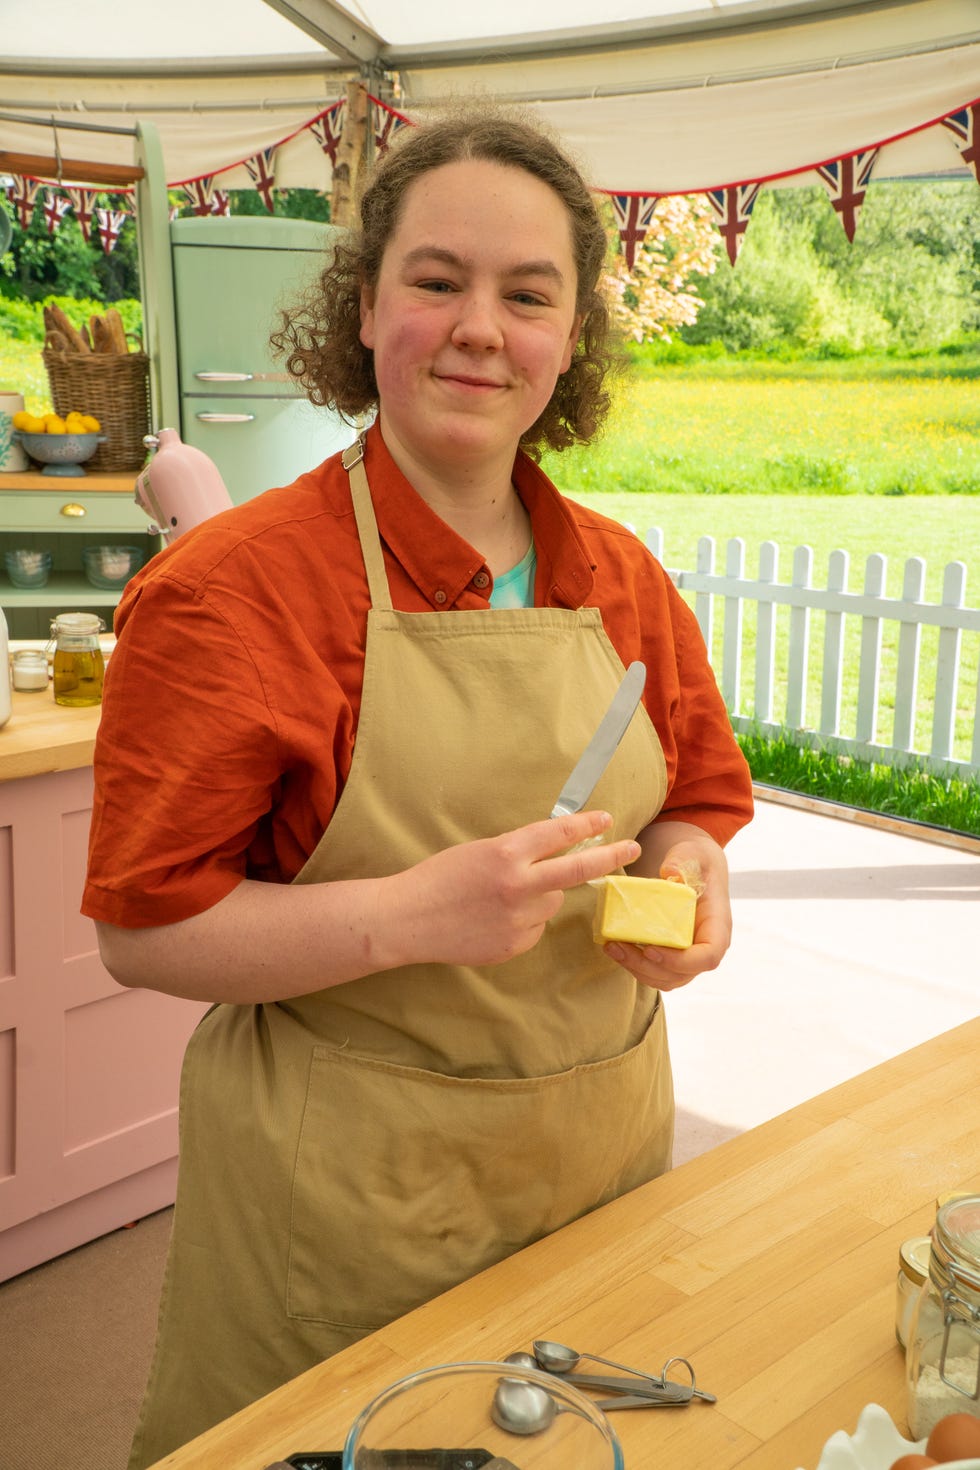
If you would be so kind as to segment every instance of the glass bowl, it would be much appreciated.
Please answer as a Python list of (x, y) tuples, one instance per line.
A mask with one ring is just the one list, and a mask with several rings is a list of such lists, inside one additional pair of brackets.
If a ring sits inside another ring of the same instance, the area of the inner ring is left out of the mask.
[(35, 434), (18, 431), (16, 436), (30, 458), (43, 465), (42, 474), (49, 475), (75, 477), (86, 474), (81, 466), (94, 455), (100, 443), (105, 442), (105, 437), (99, 433), (75, 434)]
[(7, 575), (13, 586), (26, 589), (43, 587), (47, 583), (52, 563), (52, 554), (48, 551), (28, 549), (12, 549), (4, 552), (4, 564)]
[(122, 588), (143, 563), (143, 551), (135, 546), (107, 546), (85, 547), (82, 552), (85, 575), (90, 585), (103, 590), (117, 590)]
[(622, 1446), (604, 1413), (576, 1388), (544, 1372), (497, 1362), (460, 1362), (421, 1370), (388, 1386), (363, 1409), (349, 1431), (343, 1453), (343, 1470), (377, 1470), (378, 1466), (410, 1463), (422, 1470), (473, 1470), (533, 1465), (538, 1470), (623, 1470)]

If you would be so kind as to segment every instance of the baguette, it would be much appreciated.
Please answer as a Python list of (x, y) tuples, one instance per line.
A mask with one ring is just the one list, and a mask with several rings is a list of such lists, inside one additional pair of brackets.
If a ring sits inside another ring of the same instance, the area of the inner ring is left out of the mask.
[(118, 353), (127, 353), (129, 349), (124, 326), (119, 311), (114, 308), (108, 308), (103, 316), (108, 330), (112, 350)]
[(91, 350), (79, 331), (73, 325), (60, 307), (51, 302), (44, 310), (45, 325), (48, 325), (48, 313), (50, 313), (52, 329), (61, 333), (68, 343), (70, 350), (81, 353), (89, 354)]
[(89, 324), (93, 349), (97, 353), (101, 354), (112, 353), (115, 349), (108, 326), (104, 317), (92, 315), (89, 320)]

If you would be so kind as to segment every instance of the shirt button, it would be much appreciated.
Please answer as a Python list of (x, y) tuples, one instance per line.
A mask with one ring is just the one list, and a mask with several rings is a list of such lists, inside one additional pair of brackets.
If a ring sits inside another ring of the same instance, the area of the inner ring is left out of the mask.
[(447, 599), (447, 594), (444, 590), (440, 588), (433, 595), (433, 599), (437, 604), (442, 605), (446, 603)]
[(484, 589), (489, 585), (490, 579), (489, 574), (484, 571), (479, 571), (473, 578), (473, 586), (478, 589)]

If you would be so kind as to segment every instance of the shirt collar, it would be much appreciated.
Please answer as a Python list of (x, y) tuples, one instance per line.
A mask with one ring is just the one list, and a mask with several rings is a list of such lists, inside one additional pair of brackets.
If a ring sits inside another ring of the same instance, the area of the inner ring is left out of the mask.
[[(464, 593), (472, 590), (473, 578), (488, 571), (479, 552), (440, 518), (416, 492), (391, 457), (377, 423), (366, 434), (364, 459), (380, 536), (428, 602), (438, 610), (453, 607)], [(578, 608), (585, 604), (593, 588), (595, 565), (578, 530), (569, 504), (535, 463), (519, 452), (513, 471), (514, 482), (530, 516), (537, 558), (536, 598), (545, 605)]]

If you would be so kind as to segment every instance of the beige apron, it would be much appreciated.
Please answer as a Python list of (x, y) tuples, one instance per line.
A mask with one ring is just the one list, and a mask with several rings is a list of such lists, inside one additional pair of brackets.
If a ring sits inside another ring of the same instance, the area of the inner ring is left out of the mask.
[[(668, 1168), (673, 1130), (672, 1086), (660, 998), (611, 962), (591, 940), (592, 888), (569, 891), (560, 913), (531, 952), (493, 967), (406, 966), (278, 1004), (216, 1007), (201, 1023), (188, 1048), (182, 1077), (180, 1178), (156, 1353), (130, 1467), (137, 1470), (290, 1377), (474, 1273)], [(362, 701), (351, 772), (329, 827), (296, 881), (306, 883), (391, 874), (453, 844), (506, 831), (546, 816), (624, 673), (596, 609), (542, 609), (393, 612), (367, 479), (359, 462), (351, 471), (352, 491), (371, 595)], [(642, 706), (589, 804), (615, 814), (615, 836), (636, 835), (663, 805), (666, 772), (659, 740)]]

